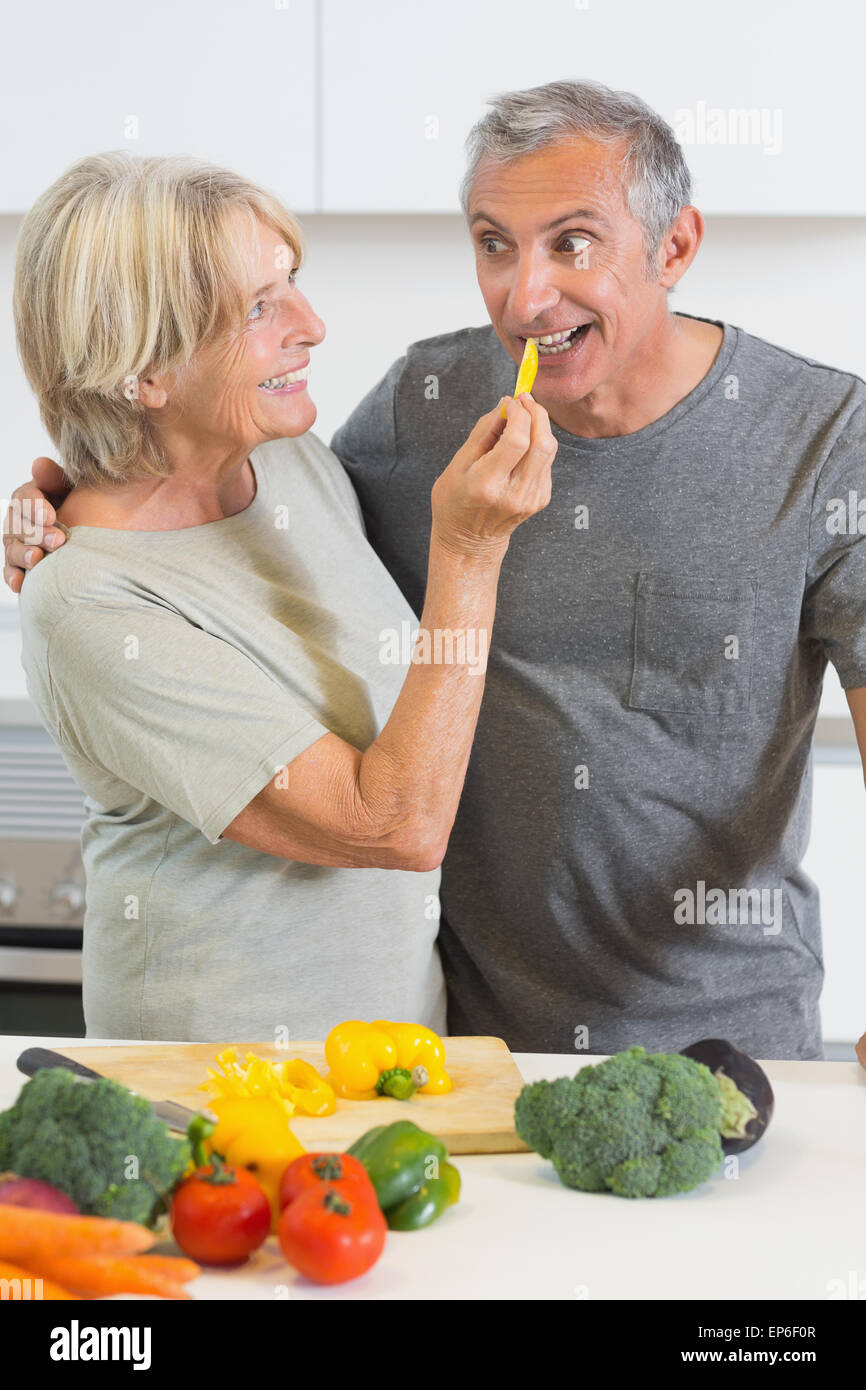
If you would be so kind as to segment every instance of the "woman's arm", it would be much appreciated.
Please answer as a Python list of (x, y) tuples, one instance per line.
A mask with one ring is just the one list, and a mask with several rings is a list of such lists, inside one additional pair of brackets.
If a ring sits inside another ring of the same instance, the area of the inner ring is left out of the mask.
[[(379, 867), (429, 871), (441, 863), (459, 802), (483, 692), (485, 675), (478, 665), (430, 661), (412, 664), (390, 716), (377, 739), (362, 753), (332, 733), (319, 739), (288, 765), (287, 775), (273, 779), (227, 827), (222, 836), (277, 857), (339, 867)], [(420, 627), (432, 635), (470, 631), (476, 639), (470, 653), (489, 650), (501, 564), (513, 529), (549, 503), (550, 469), (557, 448), (545, 410), (528, 396), (510, 402), (504, 429), (496, 409), (483, 418), (432, 489), (433, 516), (426, 597)]]

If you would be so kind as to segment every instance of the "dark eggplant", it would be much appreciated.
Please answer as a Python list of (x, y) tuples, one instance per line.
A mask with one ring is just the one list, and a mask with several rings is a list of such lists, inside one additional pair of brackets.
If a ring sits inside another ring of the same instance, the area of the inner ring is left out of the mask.
[(740, 1153), (750, 1148), (762, 1137), (772, 1118), (774, 1107), (774, 1094), (767, 1075), (755, 1060), (725, 1040), (706, 1038), (681, 1049), (681, 1054), (706, 1065), (714, 1074), (723, 1073), (747, 1099), (758, 1113), (746, 1122), (744, 1137), (722, 1137), (722, 1147), (725, 1154)]

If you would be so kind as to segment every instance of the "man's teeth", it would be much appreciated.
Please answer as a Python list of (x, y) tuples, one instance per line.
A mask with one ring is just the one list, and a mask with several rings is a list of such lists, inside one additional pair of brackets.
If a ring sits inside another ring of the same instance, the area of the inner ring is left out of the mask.
[(588, 325), (580, 325), (571, 329), (540, 337), (535, 339), (540, 355), (554, 355), (562, 352), (571, 346), (574, 337), (580, 328), (586, 327)]
[(308, 377), (309, 373), (309, 364), (305, 367), (288, 373), (280, 377), (267, 379), (259, 385), (266, 389), (279, 389), (291, 384), (301, 381), (305, 381)]

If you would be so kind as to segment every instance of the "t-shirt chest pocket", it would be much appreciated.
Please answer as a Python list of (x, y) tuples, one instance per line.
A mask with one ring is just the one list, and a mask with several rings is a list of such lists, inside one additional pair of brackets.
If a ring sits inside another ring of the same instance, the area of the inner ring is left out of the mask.
[(641, 572), (637, 583), (632, 677), (628, 704), (630, 708), (723, 714), (742, 712), (750, 709), (758, 588), (758, 582), (750, 577), (688, 577)]

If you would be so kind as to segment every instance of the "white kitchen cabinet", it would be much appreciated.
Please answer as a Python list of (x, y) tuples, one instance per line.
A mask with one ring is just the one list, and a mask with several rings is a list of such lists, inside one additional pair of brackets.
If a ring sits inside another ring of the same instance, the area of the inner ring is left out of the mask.
[(820, 889), (825, 972), (825, 982), (821, 1000), (822, 1030), (826, 1042), (851, 1042), (866, 1032), (866, 848), (866, 793), (860, 762), (823, 763), (815, 757), (811, 840), (804, 859), (804, 868)]
[(806, 0), (728, 0), (724, 5), (697, 3), (681, 15), (633, 0), (473, 0), (322, 0), (323, 211), (455, 211), (467, 132), (494, 93), (570, 78), (590, 78), (640, 95), (675, 127), (695, 179), (695, 202), (707, 213), (866, 215), (866, 181), (856, 176), (866, 135), (866, 101), (863, 96), (864, 13), (847, 0), (826, 0), (818, 9)]
[(7, 7), (3, 19), (4, 41), (0, 67), (0, 126), (3, 132), (3, 158), (0, 162), (0, 212), (22, 212), (69, 165), (87, 154), (122, 148), (137, 154), (193, 154), (237, 170), (279, 194), (299, 213), (315, 206), (315, 0), (262, 0), (254, 5), (245, 0), (154, 0), (142, 7), (111, 0), (42, 0), (41, 4)]

